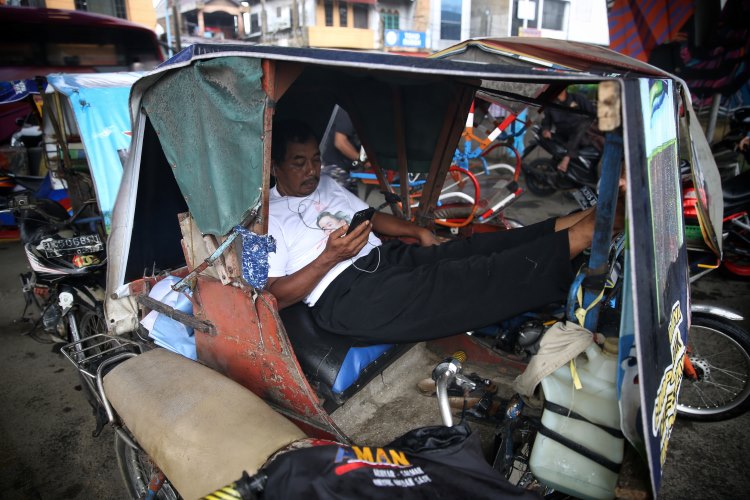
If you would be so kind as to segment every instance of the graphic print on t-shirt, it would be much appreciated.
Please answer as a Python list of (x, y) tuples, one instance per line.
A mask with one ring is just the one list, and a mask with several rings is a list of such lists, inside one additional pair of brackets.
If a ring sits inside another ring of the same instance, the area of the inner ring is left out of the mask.
[(328, 207), (316, 201), (311, 208), (319, 212), (315, 222), (316, 226), (323, 231), (324, 235), (315, 245), (316, 249), (325, 245), (330, 235), (336, 230), (346, 225), (350, 224), (352, 216), (349, 214), (341, 210), (336, 211), (330, 210), (326, 210)]
[(322, 211), (317, 218), (317, 224), (319, 228), (323, 230), (327, 237), (337, 229), (351, 223), (351, 216), (341, 210), (334, 213), (327, 211)]

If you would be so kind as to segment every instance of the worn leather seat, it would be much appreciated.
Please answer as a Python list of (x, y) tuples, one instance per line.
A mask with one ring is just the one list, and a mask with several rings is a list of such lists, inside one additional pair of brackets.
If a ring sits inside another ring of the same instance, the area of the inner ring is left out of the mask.
[(164, 349), (157, 348), (123, 362), (112, 369), (104, 378), (104, 388), (109, 401), (138, 443), (161, 469), (183, 498), (199, 498), (240, 478), (244, 470), (253, 475), (275, 451), (306, 436), (303, 432), (250, 391), (210, 368)]

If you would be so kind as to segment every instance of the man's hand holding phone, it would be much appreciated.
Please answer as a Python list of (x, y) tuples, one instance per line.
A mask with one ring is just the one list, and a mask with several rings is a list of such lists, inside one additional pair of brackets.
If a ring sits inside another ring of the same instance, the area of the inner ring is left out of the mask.
[[(325, 251), (338, 262), (351, 258), (356, 256), (367, 243), (370, 231), (370, 225), (369, 221), (375, 213), (374, 209), (368, 209), (373, 211), (367, 214), (368, 208), (354, 215), (352, 222), (347, 228), (343, 227), (339, 228), (332, 233), (327, 242)], [(361, 213), (362, 215), (356, 216)]]
[(367, 208), (359, 211), (354, 214), (346, 234), (351, 234), (359, 225), (371, 220), (375, 213), (375, 209), (371, 207)]

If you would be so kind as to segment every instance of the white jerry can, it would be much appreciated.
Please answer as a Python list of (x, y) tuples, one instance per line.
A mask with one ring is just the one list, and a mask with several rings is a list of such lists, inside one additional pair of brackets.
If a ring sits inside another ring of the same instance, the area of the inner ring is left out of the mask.
[[(611, 354), (592, 343), (575, 361), (575, 371), (568, 363), (542, 380), (545, 403), (541, 421), (543, 426), (537, 434), (530, 458), (530, 468), (535, 477), (549, 487), (580, 498), (607, 499), (614, 498), (619, 469), (624, 453), (624, 438), (620, 429), (620, 414), (617, 396), (617, 353)], [(581, 389), (576, 389), (573, 376), (574, 370), (580, 381)], [(616, 343), (612, 346), (616, 352)]]

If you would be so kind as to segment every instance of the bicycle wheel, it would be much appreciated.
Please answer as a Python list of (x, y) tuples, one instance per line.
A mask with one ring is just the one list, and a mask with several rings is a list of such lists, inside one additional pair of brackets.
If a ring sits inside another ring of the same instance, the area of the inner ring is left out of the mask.
[(107, 327), (105, 318), (102, 311), (98, 310), (90, 310), (81, 315), (78, 321), (79, 334), (83, 340), (97, 334), (107, 333)]
[[(148, 455), (142, 450), (133, 448), (117, 433), (115, 433), (115, 449), (118, 465), (130, 497), (134, 499), (147, 498), (148, 486), (151, 478), (159, 471)], [(162, 500), (176, 500), (181, 498), (179, 494), (175, 491), (167, 479), (164, 479), (164, 483), (155, 498)]]
[(523, 164), (522, 168), (524, 173), (527, 187), (534, 194), (541, 197), (545, 197), (554, 194), (557, 190), (554, 180), (557, 175), (557, 168), (553, 159), (549, 158), (539, 158), (527, 164)]
[(678, 415), (687, 419), (701, 421), (717, 421), (729, 419), (745, 412), (750, 404), (750, 334), (730, 321), (719, 318), (694, 315), (688, 337), (688, 355), (691, 363), (695, 369), (696, 377), (692, 378), (685, 374), (680, 391), (677, 406)]

